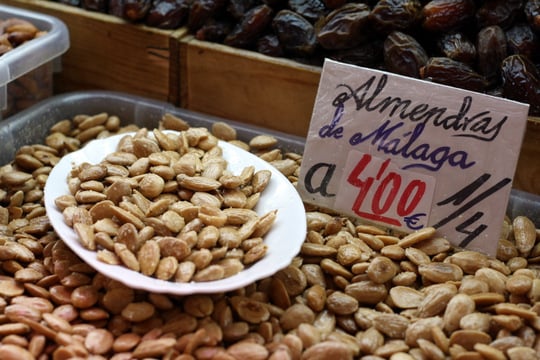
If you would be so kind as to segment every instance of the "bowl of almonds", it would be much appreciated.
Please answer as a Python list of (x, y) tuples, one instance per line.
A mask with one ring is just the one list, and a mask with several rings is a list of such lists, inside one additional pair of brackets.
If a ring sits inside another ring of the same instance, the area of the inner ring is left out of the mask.
[(64, 156), (51, 172), (45, 187), (45, 206), (52, 225), (65, 243), (81, 258), (98, 271), (133, 288), (172, 294), (213, 293), (236, 289), (268, 276), (287, 266), (300, 250), (306, 234), (305, 209), (296, 189), (284, 175), (268, 163), (239, 147), (216, 138), (205, 128), (192, 127), (184, 131), (175, 131), (144, 128), (132, 133), (126, 133), (92, 141), (79, 150)]

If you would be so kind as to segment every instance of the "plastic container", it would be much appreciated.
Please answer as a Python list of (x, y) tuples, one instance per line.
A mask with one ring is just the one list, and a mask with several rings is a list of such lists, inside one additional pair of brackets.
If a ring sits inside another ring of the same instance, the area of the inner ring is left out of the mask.
[(69, 31), (63, 22), (53, 17), (9, 6), (0, 5), (0, 20), (15, 18), (22, 19), (30, 22), (41, 31), (47, 31), (45, 35), (35, 38), (20, 45), (0, 56), (0, 119), (5, 118), (44, 99), (53, 95), (53, 72), (59, 70), (61, 65), (61, 55), (69, 49)]
[[(225, 121), (236, 129), (239, 139), (248, 141), (252, 137), (263, 133), (275, 136), (278, 140), (278, 146), (285, 151), (303, 153), (305, 138), (286, 134), (255, 126), (223, 119), (175, 107), (169, 103), (116, 92), (104, 91), (90, 91), (68, 93), (54, 96), (35, 105), (5, 120), (0, 128), (0, 166), (13, 161), (16, 152), (21, 146), (30, 144), (43, 143), (52, 125), (63, 119), (69, 119), (78, 114), (86, 114), (91, 115), (103, 112), (119, 116), (123, 125), (132, 124), (151, 129), (157, 126), (164, 113), (171, 113), (182, 118), (192, 126), (198, 126), (210, 128), (214, 122)], [(540, 196), (513, 189), (507, 207), (507, 214), (512, 218), (521, 215), (528, 216), (540, 228)]]

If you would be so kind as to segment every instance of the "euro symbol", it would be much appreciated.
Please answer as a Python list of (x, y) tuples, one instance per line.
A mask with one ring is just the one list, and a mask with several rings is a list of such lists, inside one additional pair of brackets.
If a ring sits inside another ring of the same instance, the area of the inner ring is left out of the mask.
[(417, 213), (419, 214), (415, 214), (408, 216), (404, 217), (403, 221), (407, 226), (409, 228), (413, 230), (417, 230), (422, 228), (425, 225), (419, 223), (421, 217), (425, 217), (427, 213)]

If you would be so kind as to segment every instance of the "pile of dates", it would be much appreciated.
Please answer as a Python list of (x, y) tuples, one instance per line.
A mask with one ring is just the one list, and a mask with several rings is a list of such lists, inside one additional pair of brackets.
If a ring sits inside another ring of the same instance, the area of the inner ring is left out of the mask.
[(361, 2), (342, 0), (59, 0), (91, 10), (107, 12), (129, 20), (160, 28), (171, 29), (185, 25), (198, 39), (256, 51), (270, 56), (285, 57), (307, 64), (320, 65), (325, 57), (347, 63), (384, 70), (408, 76), (512, 99), (530, 104), (530, 116), (540, 116), (540, 0), (386, 0)]

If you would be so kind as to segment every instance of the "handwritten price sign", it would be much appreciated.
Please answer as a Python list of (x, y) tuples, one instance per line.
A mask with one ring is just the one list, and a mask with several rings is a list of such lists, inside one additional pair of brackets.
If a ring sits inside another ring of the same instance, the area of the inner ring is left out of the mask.
[(455, 245), (495, 254), (527, 119), (528, 105), (494, 97), (369, 69), (361, 68), (327, 60), (324, 65), (301, 167), (298, 188), (305, 201), (335, 209), (343, 213), (406, 231), (413, 231), (426, 226), (432, 226)]

